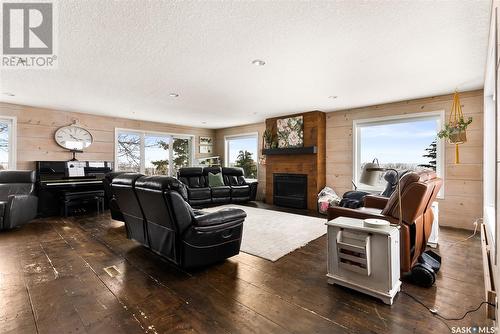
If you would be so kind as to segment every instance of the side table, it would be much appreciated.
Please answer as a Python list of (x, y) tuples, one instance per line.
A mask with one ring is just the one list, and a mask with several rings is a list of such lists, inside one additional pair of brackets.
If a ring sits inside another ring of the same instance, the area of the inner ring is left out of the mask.
[(326, 223), (328, 231), (328, 256), (327, 275), (329, 284), (336, 284), (356, 290), (380, 299), (387, 304), (392, 305), (395, 296), (401, 289), (400, 273), (400, 258), (399, 229), (394, 226), (373, 227), (365, 226), (364, 220), (344, 217), (339, 217)]

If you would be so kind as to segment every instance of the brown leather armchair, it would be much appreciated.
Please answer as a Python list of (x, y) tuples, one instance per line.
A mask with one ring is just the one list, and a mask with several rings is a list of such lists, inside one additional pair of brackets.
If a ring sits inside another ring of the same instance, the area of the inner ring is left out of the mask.
[[(401, 273), (409, 272), (416, 263), (419, 257), (425, 250), (427, 242), (431, 232), (434, 217), (431, 207), (442, 185), (442, 180), (436, 177), (435, 172), (430, 172), (426, 171), (417, 173), (413, 172), (404, 175), (401, 180), (401, 199), (403, 212), (402, 215), (402, 225), (400, 229), (401, 261)], [(399, 224), (398, 193), (394, 192), (389, 199), (379, 196), (369, 195), (364, 198), (364, 203), (363, 207), (356, 209), (337, 207), (328, 208), (328, 216), (329, 220), (339, 217), (347, 217), (363, 219), (372, 218), (384, 219), (389, 221), (393, 224)]]

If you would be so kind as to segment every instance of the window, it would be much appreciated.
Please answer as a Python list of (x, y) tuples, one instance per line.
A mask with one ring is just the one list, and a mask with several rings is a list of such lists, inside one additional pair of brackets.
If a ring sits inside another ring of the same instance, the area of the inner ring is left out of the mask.
[(16, 119), (14, 118), (0, 117), (0, 170), (9, 169), (16, 169), (16, 154), (15, 143), (16, 137), (15, 133), (16, 129)]
[(246, 178), (253, 179), (257, 178), (258, 145), (258, 133), (251, 133), (253, 134), (248, 134), (233, 136), (225, 136), (225, 145), (226, 149), (225, 154), (225, 166), (230, 167), (239, 167), (243, 168)]
[(399, 171), (409, 170), (430, 169), (436, 170), (438, 175), (442, 176), (443, 153), (442, 142), (437, 137), (437, 133), (441, 128), (444, 112), (437, 112), (399, 117), (394, 117), (354, 121), (354, 181), (356, 185), (365, 190), (384, 190), (386, 182), (383, 178), (383, 174), (380, 175), (380, 182), (375, 186), (370, 186), (359, 183), (361, 172), (365, 164), (377, 159), (381, 167), (393, 168)]
[(192, 161), (193, 152), (192, 148), (193, 136), (187, 136), (127, 130), (116, 129), (116, 166), (119, 171), (140, 172), (146, 175), (163, 175), (176, 176), (179, 168), (190, 166)]

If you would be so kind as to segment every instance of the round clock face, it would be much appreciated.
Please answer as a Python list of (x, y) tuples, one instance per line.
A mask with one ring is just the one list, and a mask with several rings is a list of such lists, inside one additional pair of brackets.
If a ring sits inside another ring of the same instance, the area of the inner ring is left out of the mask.
[(58, 129), (55, 134), (55, 139), (58, 144), (62, 147), (71, 150), (82, 150), (90, 146), (93, 142), (93, 138), (89, 131), (83, 128), (75, 126), (66, 126)]

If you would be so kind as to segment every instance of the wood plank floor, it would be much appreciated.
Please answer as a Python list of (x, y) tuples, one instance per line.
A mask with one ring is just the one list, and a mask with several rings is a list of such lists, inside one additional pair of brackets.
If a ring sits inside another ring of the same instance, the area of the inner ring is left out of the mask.
[[(392, 307), (349, 289), (328, 285), (326, 281), (326, 236), (321, 237), (273, 263), (257, 257), (242, 253), (222, 263), (201, 270), (188, 272), (178, 269), (133, 241), (126, 239), (123, 224), (110, 219), (108, 214), (69, 218), (39, 219), (17, 230), (0, 234), (0, 333), (291, 333), (449, 333), (446, 325), (409, 297), (400, 293)], [(470, 232), (441, 228), (440, 252), (443, 257), (443, 265), (435, 286), (427, 290), (404, 283), (402, 289), (415, 296), (447, 317), (456, 317), (483, 301), (482, 267), (479, 236), (465, 242), (453, 244), (467, 236)], [(492, 325), (485, 319), (485, 306), (481, 310), (457, 322), (448, 322), (449, 326)], [(103, 270), (106, 267), (115, 265), (121, 273), (113, 278)]]

